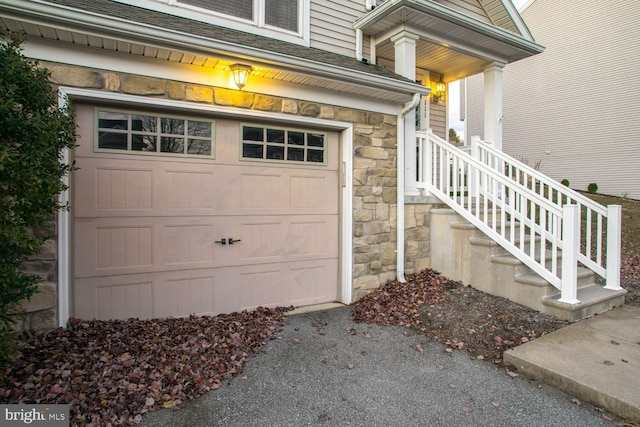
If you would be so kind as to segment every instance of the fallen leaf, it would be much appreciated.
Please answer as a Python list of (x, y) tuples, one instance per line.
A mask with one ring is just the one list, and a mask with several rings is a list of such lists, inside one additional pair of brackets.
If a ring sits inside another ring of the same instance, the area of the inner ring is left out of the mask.
[(453, 384), (449, 384), (449, 388), (454, 389), (457, 387)]
[(416, 346), (416, 349), (420, 352), (422, 353), (423, 352), (423, 348), (421, 344), (419, 342)]
[(497, 408), (501, 405), (500, 404), (498, 401), (493, 400), (492, 402), (491, 400), (491, 405)]
[(301, 343), (299, 342), (301, 341), (297, 338), (295, 338), (290, 341), (293, 342), (295, 344)]
[(318, 420), (319, 422), (323, 422), (331, 420), (331, 417), (326, 414), (322, 414), (318, 416)]
[(614, 365), (614, 362), (607, 360), (606, 361), (605, 359), (604, 364), (610, 366)]
[(578, 399), (574, 397), (574, 398), (571, 399), (571, 402), (579, 406), (583, 403)]
[(462, 409), (465, 413), (469, 413), (473, 411), (473, 409), (469, 407), (464, 406)]
[(176, 407), (177, 403), (174, 401), (167, 401), (162, 404), (162, 408), (168, 409)]
[(351, 370), (352, 368), (353, 370), (355, 365), (354, 364), (349, 364), (348, 363), (347, 368)]
[(453, 349), (447, 347), (445, 350), (447, 353), (452, 353), (453, 351)]
[(479, 355), (475, 358), (477, 358), (477, 360), (484, 360), (484, 356), (483, 355)]
[(614, 340), (609, 341), (612, 343), (610, 344), (616, 345), (620, 345), (620, 343)]
[(515, 372), (507, 370), (506, 372), (508, 376), (512, 377), (510, 378), (514, 378), (518, 377), (519, 374)]

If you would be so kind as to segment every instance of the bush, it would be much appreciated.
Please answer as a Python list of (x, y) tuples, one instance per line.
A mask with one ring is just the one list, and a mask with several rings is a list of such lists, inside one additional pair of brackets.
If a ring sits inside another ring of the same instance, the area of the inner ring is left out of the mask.
[(62, 149), (73, 147), (76, 137), (74, 119), (65, 109), (59, 109), (57, 102), (57, 93), (48, 83), (48, 70), (38, 68), (37, 64), (24, 57), (20, 48), (23, 37), (13, 34), (0, 40), (0, 131), (0, 362), (6, 359), (15, 350), (12, 326), (13, 321), (9, 314), (17, 309), (20, 301), (33, 295), (36, 289), (37, 278), (20, 272), (19, 267), (27, 256), (38, 253), (43, 240), (32, 232), (43, 224), (52, 214), (61, 208), (56, 196), (66, 188), (60, 179), (70, 170), (70, 166), (61, 163)]
[(561, 184), (567, 187), (571, 186), (570, 185), (570, 181), (567, 179), (563, 179), (561, 182)]
[(587, 191), (588, 189), (588, 193), (597, 193), (598, 189), (598, 187), (597, 183), (590, 183), (588, 186)]

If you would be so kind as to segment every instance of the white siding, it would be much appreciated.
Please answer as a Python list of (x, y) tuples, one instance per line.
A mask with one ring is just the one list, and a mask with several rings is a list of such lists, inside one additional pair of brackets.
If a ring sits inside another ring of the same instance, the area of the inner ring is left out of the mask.
[[(365, 0), (311, 0), (311, 32), (310, 36), (311, 47), (333, 52), (350, 57), (355, 57), (355, 48), (356, 38), (355, 31), (352, 26), (354, 21), (366, 13)], [(363, 49), (365, 57), (368, 57), (369, 49), (368, 38)]]
[(477, 19), (483, 22), (487, 23), (491, 23), (486, 13), (482, 7), (477, 0), (466, 0), (462, 1), (446, 0), (436, 0), (435, 2), (443, 5), (453, 9)]
[(547, 47), (544, 53), (508, 65), (504, 72), (504, 107), (503, 150), (516, 158), (526, 158), (531, 165), (540, 160), (542, 172), (558, 180), (569, 179), (572, 188), (583, 190), (592, 182), (598, 183), (599, 193), (640, 198), (640, 90), (637, 84), (640, 70), (640, 2), (632, 1), (603, 2), (596, 0), (573, 0), (560, 2), (556, 0), (535, 0), (523, 13), (523, 17), (537, 41)]
[(429, 126), (432, 130), (434, 134), (444, 139), (448, 138), (447, 122), (446, 117), (446, 107), (444, 102), (440, 102), (436, 103), (430, 102), (430, 119)]
[(465, 141), (470, 142), (472, 136), (479, 136), (484, 137), (484, 102), (483, 98), (484, 86), (484, 77), (482, 73), (468, 77), (466, 80), (467, 84), (467, 115), (465, 121)]

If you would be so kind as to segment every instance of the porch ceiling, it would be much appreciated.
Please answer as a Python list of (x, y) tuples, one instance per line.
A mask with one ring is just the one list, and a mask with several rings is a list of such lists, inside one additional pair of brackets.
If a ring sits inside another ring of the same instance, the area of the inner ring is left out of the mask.
[[(394, 46), (390, 39), (403, 30), (419, 36), (416, 49), (416, 64), (418, 68), (429, 70), (443, 75), (447, 83), (482, 71), (484, 65), (494, 61), (508, 63), (542, 52), (544, 48), (535, 42), (521, 21), (506, 25), (508, 14), (504, 7), (502, 15), (491, 18), (501, 20), (501, 26), (479, 20), (437, 3), (420, 0), (388, 0), (355, 22), (354, 28), (362, 30), (364, 34), (375, 37), (376, 49), (376, 57), (389, 61), (394, 62)], [(492, 9), (496, 15), (497, 6), (493, 4)], [(503, 3), (496, 0), (487, 3)]]

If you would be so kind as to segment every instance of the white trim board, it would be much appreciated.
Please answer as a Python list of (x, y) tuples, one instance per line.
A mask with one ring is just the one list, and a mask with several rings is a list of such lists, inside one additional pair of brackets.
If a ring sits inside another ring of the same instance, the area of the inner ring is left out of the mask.
[[(353, 221), (352, 217), (353, 195), (353, 124), (345, 122), (249, 110), (161, 99), (67, 87), (59, 87), (59, 104), (63, 106), (72, 101), (107, 102), (111, 104), (150, 106), (186, 111), (214, 113), (225, 117), (245, 119), (249, 117), (276, 122), (303, 125), (309, 125), (339, 132), (341, 162), (345, 163), (344, 178), (344, 186), (340, 187), (340, 273), (339, 282), (341, 303), (350, 304), (352, 300), (353, 274), (353, 258), (352, 254), (353, 242)], [(59, 326), (65, 327), (69, 319), (71, 302), (71, 214), (67, 211), (59, 211), (58, 218), (58, 311)], [(70, 200), (69, 189), (59, 195), (62, 202)], [(65, 161), (68, 161), (69, 153), (65, 153)]]

